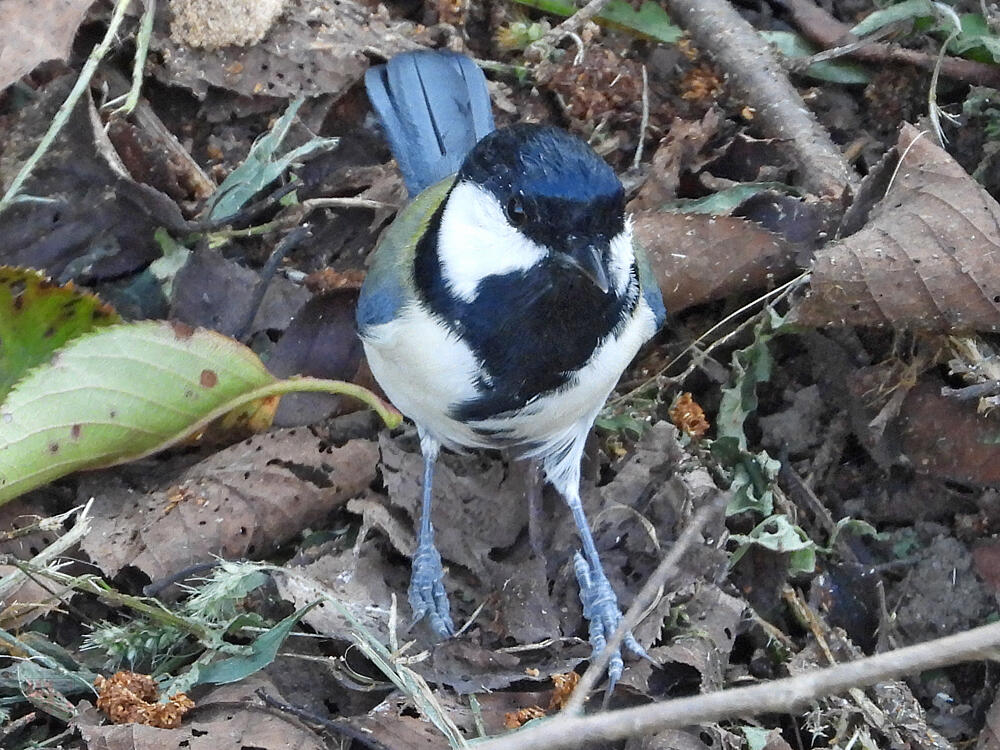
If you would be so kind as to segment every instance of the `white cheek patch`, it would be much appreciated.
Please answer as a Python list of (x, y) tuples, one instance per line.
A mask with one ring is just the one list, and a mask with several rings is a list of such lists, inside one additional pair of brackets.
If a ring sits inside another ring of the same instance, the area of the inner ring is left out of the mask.
[(633, 221), (631, 216), (626, 216), (623, 231), (613, 237), (610, 243), (608, 262), (609, 278), (613, 289), (620, 294), (625, 290), (630, 280), (631, 269), (635, 259), (633, 244)]
[(462, 181), (453, 188), (443, 214), (438, 239), (438, 252), (443, 277), (451, 292), (464, 301), (471, 302), (476, 298), (478, 285), (487, 277), (528, 270), (546, 257), (547, 251), (524, 235), (511, 225), (498, 201), (492, 194), (473, 184)]

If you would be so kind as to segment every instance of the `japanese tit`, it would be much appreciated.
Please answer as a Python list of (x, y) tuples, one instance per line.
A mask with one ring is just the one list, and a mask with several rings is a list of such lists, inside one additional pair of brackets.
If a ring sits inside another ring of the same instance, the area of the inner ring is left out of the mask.
[[(422, 516), (408, 597), (415, 619), (425, 618), (441, 637), (454, 632), (431, 520), (433, 466), (441, 448), (506, 448), (539, 461), (545, 477), (565, 499), (576, 522), (582, 546), (574, 565), (594, 652), (600, 651), (623, 617), (604, 571), (580, 501), (580, 464), (587, 435), (612, 389), (643, 343), (652, 337), (666, 317), (661, 293), (624, 212), (624, 189), (612, 169), (579, 139), (557, 128), (526, 123), (495, 130), (486, 79), (470, 59), (453, 53), (421, 51), (401, 54), (367, 72), (366, 87), (412, 198), (385, 233), (375, 253), (358, 302), (357, 322), (371, 370), (390, 400), (417, 425), (424, 462)], [(613, 686), (624, 668), (620, 653), (614, 654), (608, 671)], [(646, 654), (630, 634), (624, 646), (638, 656)]]

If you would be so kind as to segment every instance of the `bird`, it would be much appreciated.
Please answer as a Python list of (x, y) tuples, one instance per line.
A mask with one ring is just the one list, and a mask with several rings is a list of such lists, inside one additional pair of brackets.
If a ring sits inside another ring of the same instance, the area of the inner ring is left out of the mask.
[[(612, 168), (581, 139), (558, 127), (524, 122), (496, 129), (485, 75), (469, 57), (449, 51), (418, 50), (397, 55), (365, 72), (366, 91), (412, 198), (383, 234), (372, 255), (357, 305), (357, 325), (371, 372), (390, 401), (417, 426), (423, 460), (422, 503), (408, 598), (415, 622), (425, 619), (439, 638), (455, 634), (431, 517), (434, 467), (441, 450), (504, 449), (539, 462), (544, 477), (565, 501), (575, 521), (580, 543), (573, 565), (594, 656), (603, 650), (623, 618), (617, 597), (605, 574), (580, 498), (581, 464), (587, 435), (625, 368), (664, 322), (666, 313), (660, 289), (626, 212), (623, 186)], [(624, 669), (621, 647), (611, 655), (608, 672), (611, 690)], [(630, 632), (622, 643), (633, 656), (649, 658)]]

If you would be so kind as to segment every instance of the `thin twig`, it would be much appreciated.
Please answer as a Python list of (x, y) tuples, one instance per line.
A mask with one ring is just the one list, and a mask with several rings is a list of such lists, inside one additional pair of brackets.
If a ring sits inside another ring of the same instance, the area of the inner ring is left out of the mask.
[(645, 133), (648, 127), (649, 119), (649, 104), (648, 75), (646, 65), (641, 65), (643, 86), (642, 93), (642, 109), (640, 122), (638, 143), (635, 151), (632, 168), (637, 169), (639, 168), (643, 153)]
[(1000, 623), (994, 623), (954, 635), (797, 676), (748, 686), (582, 717), (564, 713), (511, 734), (476, 745), (477, 750), (559, 750), (563, 748), (578, 748), (589, 742), (618, 740), (623, 738), (654, 734), (665, 729), (770, 713), (794, 712), (821, 698), (872, 685), (888, 679), (964, 662), (1000, 658)]
[(626, 634), (634, 628), (671, 577), (675, 574), (678, 564), (691, 546), (699, 539), (703, 529), (711, 520), (725, 509), (728, 499), (726, 494), (720, 492), (711, 502), (703, 506), (693, 515), (680, 535), (639, 592), (628, 611), (600, 654), (593, 660), (579, 681), (565, 707), (564, 712), (570, 714), (580, 713), (589, 693), (603, 676), (613, 654), (617, 652)]
[(11, 204), (38, 163), (51, 146), (64, 125), (68, 122), (77, 103), (85, 92), (101, 60), (105, 56), (116, 39), (118, 31), (125, 17), (125, 11), (132, 0), (117, 0), (104, 38), (90, 53), (73, 88), (58, 110), (49, 127), (33, 153), (23, 165), (0, 201), (0, 213)]

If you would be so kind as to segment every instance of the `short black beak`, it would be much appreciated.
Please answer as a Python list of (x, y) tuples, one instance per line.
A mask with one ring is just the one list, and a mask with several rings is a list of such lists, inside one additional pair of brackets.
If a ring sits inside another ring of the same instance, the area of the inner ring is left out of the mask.
[(601, 251), (593, 245), (588, 245), (570, 253), (562, 252), (556, 254), (557, 261), (565, 267), (578, 272), (591, 282), (603, 293), (607, 293), (610, 285), (608, 276), (604, 265)]

